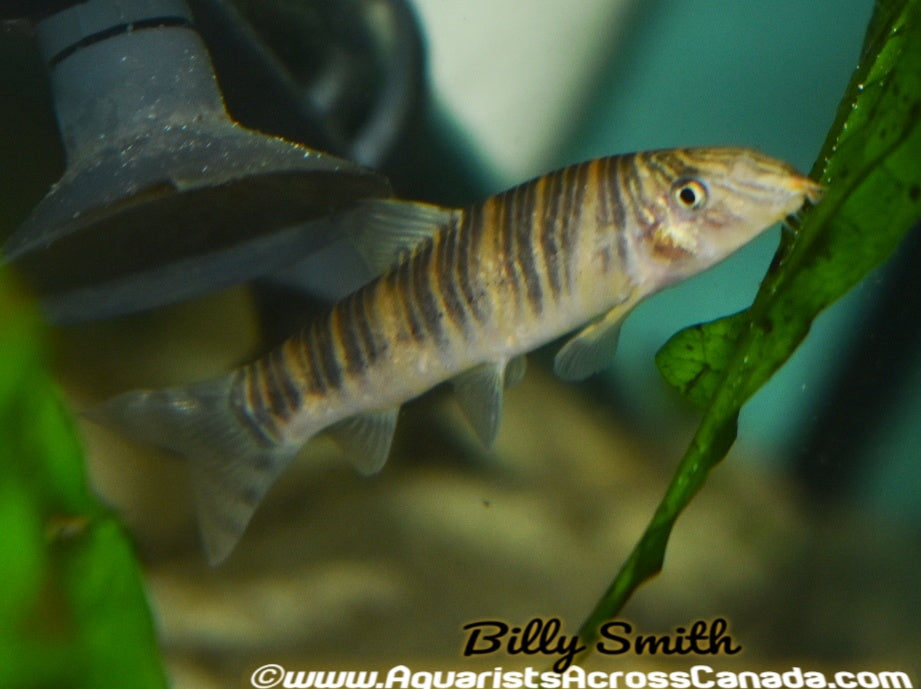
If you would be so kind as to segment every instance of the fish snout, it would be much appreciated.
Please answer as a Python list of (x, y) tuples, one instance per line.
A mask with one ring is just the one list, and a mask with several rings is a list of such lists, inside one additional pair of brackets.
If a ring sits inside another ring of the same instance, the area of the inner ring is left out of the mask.
[(825, 186), (806, 176), (797, 175), (793, 180), (791, 186), (794, 191), (812, 204), (818, 203), (821, 199), (825, 191)]

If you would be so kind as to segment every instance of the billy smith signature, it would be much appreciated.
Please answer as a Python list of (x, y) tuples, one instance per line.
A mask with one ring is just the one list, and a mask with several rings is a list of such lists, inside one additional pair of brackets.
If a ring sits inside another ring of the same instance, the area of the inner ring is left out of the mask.
[[(598, 632), (599, 640), (594, 646), (598, 652), (607, 655), (638, 654), (693, 655), (734, 655), (742, 650), (727, 632), (728, 624), (725, 618), (719, 617), (712, 620), (696, 620), (685, 626), (676, 627), (672, 634), (658, 635), (633, 634), (633, 627), (629, 622), (618, 620), (609, 621), (600, 626)], [(488, 620), (471, 622), (463, 626), (467, 636), (463, 651), (465, 657), (489, 654), (504, 650), (509, 655), (559, 655), (553, 666), (554, 671), (563, 672), (572, 664), (576, 656), (587, 648), (576, 635), (562, 634), (562, 622), (555, 618), (533, 618), (524, 625), (514, 626), (502, 621)]]

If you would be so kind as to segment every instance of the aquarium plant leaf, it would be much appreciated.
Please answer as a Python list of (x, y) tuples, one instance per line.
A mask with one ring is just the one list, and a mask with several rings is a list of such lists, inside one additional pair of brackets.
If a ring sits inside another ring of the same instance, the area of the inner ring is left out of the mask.
[(662, 375), (690, 401), (696, 405), (703, 407), (711, 400), (724, 375), (740, 333), (748, 323), (748, 312), (742, 312), (707, 323), (688, 327), (675, 334), (657, 355), (656, 362)]
[(849, 290), (871, 270), (884, 261), (921, 215), (921, 56), (917, 45), (919, 2), (896, 1), (879, 2), (868, 32), (862, 62), (856, 71), (813, 172), (828, 187), (824, 200), (797, 231), (786, 236), (753, 304), (749, 311), (678, 332), (657, 354), (656, 361), (665, 379), (696, 404), (706, 404), (725, 377), (730, 360), (742, 351), (753, 369), (737, 368), (733, 372), (744, 377), (746, 397), (754, 393), (794, 351), (818, 313)]
[(677, 333), (660, 351), (656, 361), (667, 380), (704, 409), (703, 418), (649, 525), (608, 589), (579, 632), (583, 643), (590, 651), (601, 622), (614, 616), (639, 585), (660, 571), (670, 530), (681, 512), (703, 484), (709, 471), (725, 456), (734, 441), (740, 408), (783, 364), (807, 334), (814, 318), (890, 255), (902, 238), (921, 218), (921, 56), (921, 0), (880, 0), (875, 7), (858, 67), (849, 84), (813, 173), (828, 187), (822, 202), (804, 214), (800, 225), (785, 236), (749, 310)]
[(166, 688), (151, 618), (138, 568), (126, 536), (112, 515), (104, 509), (88, 488), (80, 445), (68, 415), (46, 371), (40, 349), (41, 323), (27, 300), (16, 293), (7, 274), (0, 265), (0, 534), (0, 687), (137, 688)]

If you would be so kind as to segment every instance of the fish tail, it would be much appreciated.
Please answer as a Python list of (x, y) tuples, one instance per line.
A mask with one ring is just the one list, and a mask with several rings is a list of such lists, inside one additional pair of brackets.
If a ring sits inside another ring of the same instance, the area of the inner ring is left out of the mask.
[(232, 406), (232, 389), (235, 377), (231, 375), (186, 386), (154, 390), (134, 390), (116, 396), (88, 412), (87, 417), (126, 436), (185, 456), (189, 461), (196, 490), (198, 521), (208, 563), (217, 565), (224, 561), (240, 539), (256, 508), (271, 485), (294, 457), (306, 439), (293, 443), (261, 433), (250, 424), (244, 424)]

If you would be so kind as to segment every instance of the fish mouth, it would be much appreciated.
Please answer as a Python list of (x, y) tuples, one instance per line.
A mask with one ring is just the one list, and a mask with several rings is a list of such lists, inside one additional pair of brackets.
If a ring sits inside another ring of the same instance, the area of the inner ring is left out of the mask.
[(792, 181), (790, 186), (795, 193), (801, 195), (813, 205), (820, 201), (825, 191), (825, 187), (807, 176), (797, 175)]
[[(812, 204), (818, 203), (824, 194), (825, 188), (822, 184), (803, 174), (791, 165), (781, 161), (772, 161), (767, 157), (768, 162), (773, 162), (772, 169), (765, 170), (774, 181), (779, 189), (783, 189), (803, 202), (807, 200)], [(779, 162), (780, 170), (775, 169)]]

